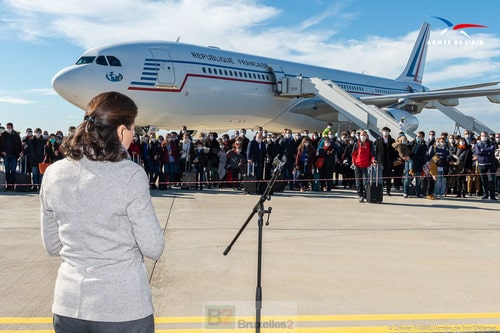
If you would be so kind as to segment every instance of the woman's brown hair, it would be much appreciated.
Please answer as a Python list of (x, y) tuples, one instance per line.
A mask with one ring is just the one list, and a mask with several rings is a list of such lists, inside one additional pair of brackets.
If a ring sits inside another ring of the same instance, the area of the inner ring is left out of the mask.
[(124, 125), (130, 130), (138, 113), (136, 104), (128, 97), (118, 92), (105, 92), (96, 96), (88, 103), (83, 122), (79, 125), (74, 134), (68, 137), (63, 143), (61, 148), (64, 154), (68, 157), (75, 160), (81, 160), (85, 155), (89, 160), (100, 161), (106, 161), (117, 162), (122, 160), (128, 158), (128, 153), (121, 143), (117, 130), (120, 125)]

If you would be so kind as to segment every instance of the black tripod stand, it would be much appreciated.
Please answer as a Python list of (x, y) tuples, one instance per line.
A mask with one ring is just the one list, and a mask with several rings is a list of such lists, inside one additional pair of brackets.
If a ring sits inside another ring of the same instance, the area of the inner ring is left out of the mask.
[(256, 306), (256, 332), (259, 333), (261, 326), (262, 293), (261, 279), (262, 267), (262, 246), (263, 224), (264, 214), (267, 214), (267, 218), (266, 225), (269, 225), (269, 218), (273, 207), (269, 207), (266, 211), (264, 207), (264, 202), (271, 199), (271, 191), (277, 179), (281, 173), (281, 169), (285, 162), (276, 157), (273, 162), (274, 169), (272, 172), (272, 176), (267, 185), (267, 186), (256, 205), (253, 207), (252, 211), (234, 238), (225, 250), (223, 254), (226, 255), (230, 252), (232, 247), (257, 212), (258, 216), (258, 253), (257, 276), (256, 299), (255, 308)]

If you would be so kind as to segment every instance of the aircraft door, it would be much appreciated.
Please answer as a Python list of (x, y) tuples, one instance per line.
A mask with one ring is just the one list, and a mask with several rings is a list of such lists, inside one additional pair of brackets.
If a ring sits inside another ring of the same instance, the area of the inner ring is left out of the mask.
[(268, 70), (273, 79), (274, 85), (274, 92), (280, 94), (283, 90), (283, 82), (286, 76), (284, 69), (279, 65), (274, 64), (270, 64), (268, 68)]
[(175, 72), (173, 64), (171, 59), (170, 54), (166, 49), (154, 49), (150, 49), (150, 50), (154, 60), (155, 65), (158, 69), (157, 76), (157, 85), (162, 86), (175, 86)]

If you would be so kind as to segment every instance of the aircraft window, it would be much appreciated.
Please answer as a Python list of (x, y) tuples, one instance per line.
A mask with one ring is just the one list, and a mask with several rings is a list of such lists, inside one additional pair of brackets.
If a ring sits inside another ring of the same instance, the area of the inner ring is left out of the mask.
[(95, 58), (95, 56), (83, 56), (75, 63), (76, 65), (89, 64), (93, 62)]
[(257, 78), (255, 73), (253, 73), (253, 78), (256, 79)]
[(202, 69), (203, 73), (206, 73), (206, 68), (204, 66)]
[(209, 68), (208, 69), (209, 74), (212, 74), (212, 70), (213, 69)]
[(228, 75), (228, 74), (227, 70), (224, 70), (224, 73), (227, 77)]
[(107, 56), (107, 60), (108, 60), (110, 66), (122, 66), (120, 60), (117, 58), (113, 56)]
[(247, 78), (247, 73), (245, 72), (243, 73), (245, 78)]
[(222, 69), (219, 69), (219, 74), (222, 75), (223, 75), (223, 73)]
[(229, 74), (231, 76), (233, 76), (233, 73), (230, 69)]
[(96, 60), (96, 64), (106, 66), (108, 66), (108, 64), (105, 57), (103, 56), (98, 56)]

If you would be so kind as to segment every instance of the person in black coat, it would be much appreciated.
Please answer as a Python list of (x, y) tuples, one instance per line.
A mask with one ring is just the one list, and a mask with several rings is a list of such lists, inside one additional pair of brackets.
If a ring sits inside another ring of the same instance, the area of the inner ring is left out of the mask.
[(207, 176), (210, 185), (212, 182), (218, 182), (219, 180), (218, 171), (219, 159), (218, 155), (220, 148), (218, 140), (218, 135), (214, 132), (210, 132), (208, 135), (208, 140), (205, 141), (204, 145), (208, 150), (207, 159), (208, 157), (207, 168)]
[(16, 181), (16, 174), (17, 160), (21, 155), (23, 149), (21, 139), (19, 135), (14, 129), (12, 123), (6, 123), (6, 131), (0, 135), (0, 154), (4, 159), (6, 177), (7, 185), (8, 183), (7, 190), (13, 192)]
[(198, 141), (197, 144), (193, 160), (194, 167), (196, 174), (196, 189), (202, 190), (202, 184), (205, 180), (205, 176), (206, 170), (208, 163), (208, 155), (205, 151), (204, 144), (202, 141)]
[(456, 161), (454, 161), (455, 168), (457, 175), (457, 192), (456, 196), (465, 198), (467, 190), (466, 178), (466, 174), (470, 172), (472, 168), (472, 156), (471, 147), (467, 143), (466, 138), (459, 138), (457, 154), (456, 155)]
[(410, 157), (413, 162), (413, 169), (415, 177), (415, 195), (418, 197), (423, 197), (422, 190), (422, 178), (423, 168), (426, 162), (427, 149), (428, 149), (427, 145), (425, 141), (425, 133), (421, 130), (417, 135), (410, 148)]
[(161, 145), (157, 140), (155, 134), (151, 134), (150, 142), (147, 146), (148, 163), (151, 189), (157, 189), (156, 182), (158, 179), (160, 171), (161, 153)]
[(266, 144), (263, 142), (262, 133), (257, 133), (254, 139), (249, 143), (247, 153), (247, 161), (249, 165), (253, 165), (254, 169), (254, 173), (258, 182), (257, 185), (257, 192), (263, 192), (265, 185), (260, 181), (264, 179), (263, 175), (264, 171), (265, 161), (267, 154)]
[(393, 145), (395, 141), (390, 134), (391, 130), (387, 127), (383, 127), (382, 132), (383, 136), (379, 138), (375, 141), (376, 159), (383, 169), (383, 176), (386, 189), (388, 195), (391, 195), (391, 186), (393, 174), (394, 162), (397, 158), (397, 153)]
[(281, 148), (283, 153), (286, 158), (286, 162), (282, 169), (282, 173), (285, 180), (289, 182), (290, 190), (294, 190), (293, 173), (294, 171), (295, 157), (297, 153), (297, 144), (292, 135), (292, 131), (290, 129), (286, 129), (284, 135), (284, 136), (280, 143)]
[(266, 148), (267, 150), (267, 158), (266, 175), (264, 175), (265, 179), (270, 179), (271, 177), (271, 173), (273, 170), (273, 162), (276, 157), (277, 157), (282, 160), (282, 158), (283, 151), (281, 145), (279, 144), (278, 135), (275, 133), (273, 133), (270, 140), (268, 140)]
[(45, 151), (46, 143), (47, 141), (43, 138), (41, 129), (36, 127), (35, 131), (35, 135), (28, 141), (28, 162), (31, 167), (32, 174), (33, 186), (35, 190), (39, 189), (42, 179), (43, 175), (40, 173), (38, 164), (42, 162), (46, 156)]

